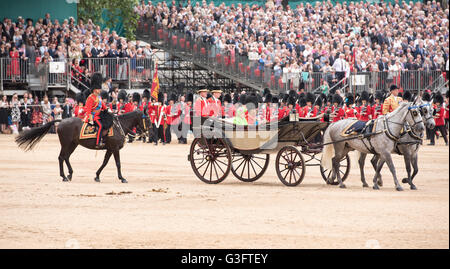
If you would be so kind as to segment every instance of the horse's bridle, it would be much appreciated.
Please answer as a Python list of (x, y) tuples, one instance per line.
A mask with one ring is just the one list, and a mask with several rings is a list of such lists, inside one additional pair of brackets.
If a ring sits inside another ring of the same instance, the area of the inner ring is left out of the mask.
[[(385, 125), (387, 132), (388, 137), (395, 141), (399, 140), (401, 136), (402, 135), (398, 136), (393, 135), (389, 127), (389, 123), (391, 123), (404, 126), (405, 124), (405, 122), (400, 123), (392, 121), (390, 121), (385, 117), (384, 119)], [(420, 108), (420, 106), (409, 106), (408, 109), (408, 113), (411, 113), (414, 124), (408, 128), (413, 129), (414, 129), (415, 126), (419, 124), (423, 123), (423, 119), (419, 121), (416, 121), (417, 113), (420, 113), (415, 110)]]

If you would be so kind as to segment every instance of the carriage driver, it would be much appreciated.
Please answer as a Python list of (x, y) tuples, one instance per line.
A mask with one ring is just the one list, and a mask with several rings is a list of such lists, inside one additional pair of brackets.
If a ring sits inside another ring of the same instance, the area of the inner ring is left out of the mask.
[(396, 85), (391, 85), (390, 90), (390, 96), (387, 98), (386, 99), (383, 104), (383, 112), (382, 110), (383, 115), (385, 115), (393, 111), (397, 108), (398, 108), (400, 103), (402, 102), (402, 98), (400, 97), (398, 97), (399, 89)]
[(85, 110), (86, 112), (84, 120), (85, 124), (89, 122), (93, 126), (95, 122), (98, 126), (98, 129), (96, 143), (96, 148), (100, 148), (104, 146), (104, 142), (101, 142), (102, 125), (100, 121), (100, 112), (107, 109), (106, 104), (101, 100), (100, 96), (102, 80), (102, 75), (99, 73), (94, 73), (91, 80), (91, 89), (92, 93), (89, 96), (86, 101)]

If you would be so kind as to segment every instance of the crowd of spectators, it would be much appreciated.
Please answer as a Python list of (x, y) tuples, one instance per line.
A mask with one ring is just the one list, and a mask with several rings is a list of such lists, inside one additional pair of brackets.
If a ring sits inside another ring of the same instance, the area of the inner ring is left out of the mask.
[(223, 3), (217, 6), (212, 2), (201, 1), (193, 4), (188, 0), (183, 4), (161, 2), (155, 3), (142, 1), (135, 9), (143, 21), (150, 20), (169, 29), (179, 30), (209, 43), (216, 48), (218, 52), (248, 57), (250, 62), (263, 68), (268, 67), (272, 69), (276, 77), (280, 77), (286, 80), (303, 72), (327, 72), (334, 71), (336, 75), (335, 81), (342, 79), (352, 71), (365, 72), (388, 71), (391, 80), (399, 71), (411, 70), (436, 71), (448, 71), (449, 43), (449, 11), (442, 8), (439, 2), (430, 1), (426, 3), (401, 1), (373, 3), (364, 2), (334, 3), (328, 1), (300, 4), (293, 8), (281, 6), (281, 1), (274, 2), (270, 0), (261, 5), (235, 4), (228, 6)]
[(78, 23), (71, 17), (62, 21), (52, 20), (50, 14), (46, 13), (45, 18), (35, 21), (19, 17), (14, 21), (6, 17), (0, 23), (0, 58), (11, 58), (9, 74), (13, 81), (24, 75), (24, 67), (21, 60), (29, 60), (37, 66), (41, 63), (70, 60), (74, 66), (79, 66), (78, 71), (89, 77), (94, 72), (102, 70), (105, 76), (113, 76), (124, 81), (128, 75), (126, 69), (122, 66), (123, 60), (118, 60), (118, 68), (107, 70), (103, 67), (85, 59), (108, 58), (130, 58), (135, 67), (130, 72), (135, 72), (137, 59), (150, 58), (153, 52), (149, 45), (141, 45), (139, 41), (133, 42), (118, 35), (116, 31), (112, 31), (108, 28), (101, 30), (100, 26), (94, 24), (90, 19), (86, 23), (79, 18)]

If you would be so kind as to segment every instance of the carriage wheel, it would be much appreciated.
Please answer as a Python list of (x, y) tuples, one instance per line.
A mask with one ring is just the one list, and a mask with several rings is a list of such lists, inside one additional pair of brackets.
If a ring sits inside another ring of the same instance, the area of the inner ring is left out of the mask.
[(240, 180), (244, 182), (251, 182), (255, 181), (261, 177), (265, 172), (269, 164), (270, 154), (257, 154), (247, 155), (236, 153), (233, 157), (231, 170), (234, 176)]
[(192, 143), (190, 151), (190, 160), (192, 168), (197, 177), (204, 182), (210, 184), (217, 184), (223, 181), (229, 174), (231, 167), (231, 151), (229, 146), (221, 139), (212, 139), (196, 138)]
[[(339, 172), (341, 176), (342, 182), (344, 182), (348, 176), (350, 171), (350, 158), (348, 154), (344, 156), (340, 162), (340, 165)], [(335, 185), (339, 184), (336, 177), (335, 175), (334, 178), (331, 178), (333, 173), (332, 174), (332, 170), (325, 169), (321, 166), (320, 165), (320, 170), (322, 177), (327, 184)], [(330, 178), (332, 183), (328, 183)]]
[(276, 171), (279, 178), (281, 182), (287, 186), (296, 186), (301, 183), (304, 177), (305, 173), (305, 163), (303, 157), (299, 151), (295, 147), (291, 146), (284, 146), (278, 153), (276, 159)]

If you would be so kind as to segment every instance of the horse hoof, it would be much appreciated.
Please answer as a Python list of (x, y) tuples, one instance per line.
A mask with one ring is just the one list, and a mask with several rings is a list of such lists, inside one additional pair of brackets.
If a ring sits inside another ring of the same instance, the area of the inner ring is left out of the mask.
[(72, 174), (69, 174), (67, 177), (67, 178), (70, 182), (72, 179)]
[(363, 186), (363, 188), (369, 187), (370, 186), (366, 183), (364, 183)]
[(65, 182), (69, 182), (69, 179), (65, 177), (64, 176), (62, 181)]
[(403, 188), (400, 186), (395, 188), (397, 189), (395, 190), (399, 191), (403, 191)]
[(338, 187), (342, 188), (346, 188), (347, 187), (343, 184), (342, 184)]
[(97, 178), (96, 176), (95, 181), (96, 182), (100, 183), (101, 182), (98, 176)]
[(402, 183), (409, 183), (409, 180), (407, 178), (403, 178), (402, 181)]
[(383, 182), (382, 181), (378, 181), (377, 183), (381, 188), (383, 186)]
[(412, 190), (417, 190), (417, 187), (415, 185), (411, 185), (410, 188)]
[(125, 179), (121, 179), (121, 183), (127, 183), (129, 182)]
[(374, 185), (373, 188), (375, 190), (379, 190), (380, 189), (378, 185)]

